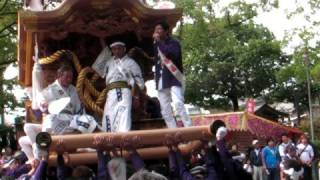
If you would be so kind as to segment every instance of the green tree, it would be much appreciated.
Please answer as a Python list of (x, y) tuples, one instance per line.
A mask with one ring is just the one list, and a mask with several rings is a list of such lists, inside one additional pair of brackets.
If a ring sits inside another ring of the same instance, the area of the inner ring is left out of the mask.
[[(287, 100), (294, 103), (294, 97), (298, 95), (298, 102), (303, 110), (307, 110), (309, 105), (308, 104), (307, 93), (306, 88), (307, 90), (307, 82), (306, 71), (308, 70), (311, 72), (312, 82), (312, 92), (313, 100), (317, 99), (320, 103), (320, 75), (319, 71), (320, 65), (320, 58), (318, 54), (320, 48), (319, 44), (312, 48), (307, 45), (305, 46), (298, 46), (295, 50), (292, 56), (292, 61), (287, 64), (280, 69), (276, 74), (278, 85), (278, 87), (273, 93), (272, 97), (279, 101), (283, 100)], [(311, 69), (307, 69), (307, 63), (310, 63), (310, 68)], [(291, 90), (295, 89), (295, 91)]]
[(261, 25), (255, 24), (253, 19), (257, 14), (258, 4), (249, 4), (239, 1), (231, 4), (220, 12), (215, 11), (212, 1), (181, 1), (179, 5), (186, 9), (185, 16), (188, 23), (184, 23), (180, 30), (183, 44), (184, 61), (185, 73), (187, 77), (186, 100), (190, 103), (209, 108), (216, 107), (224, 107), (229, 106), (231, 102), (234, 111), (239, 109), (238, 102), (239, 98), (256, 97), (263, 95), (274, 87), (276, 82), (275, 74), (280, 68), (282, 64), (288, 61), (288, 57), (282, 54), (279, 41), (276, 41), (272, 33), (267, 29)]
[(11, 80), (3, 80), (3, 73), (7, 66), (12, 63), (16, 63), (17, 59), (16, 60), (17, 36), (17, 12), (22, 6), (21, 1), (4, 0), (0, 2), (0, 60), (0, 85), (1, 83), (0, 90), (0, 108), (1, 120), (3, 121), (5, 110), (7, 108), (13, 109), (17, 106), (20, 105), (15, 98), (12, 91), (15, 85), (17, 85), (17, 79)]

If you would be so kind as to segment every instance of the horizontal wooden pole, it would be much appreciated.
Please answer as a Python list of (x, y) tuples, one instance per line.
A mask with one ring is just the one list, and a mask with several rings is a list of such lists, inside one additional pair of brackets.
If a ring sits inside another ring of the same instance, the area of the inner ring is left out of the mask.
[(146, 130), (131, 131), (123, 133), (109, 133), (105, 132), (101, 133), (83, 134), (63, 135), (56, 136), (52, 136), (52, 142), (50, 146), (50, 151), (56, 151), (58, 142), (63, 142), (65, 150), (66, 152), (73, 151), (78, 148), (94, 148), (96, 147), (94, 143), (95, 137), (110, 138), (112, 139), (112, 147), (116, 148), (120, 148), (124, 143), (128, 143), (134, 145), (137, 143), (142, 147), (158, 146), (162, 146), (167, 141), (168, 137), (172, 137), (180, 142), (187, 142), (197, 140), (201, 140), (208, 139), (212, 138), (212, 134), (210, 130), (210, 125), (206, 126), (199, 126), (183, 128), (160, 129)]
[[(92, 164), (97, 164), (97, 156), (96, 152), (86, 152), (84, 153), (69, 153), (68, 156), (68, 165), (73, 165)], [(137, 151), (142, 158), (146, 160), (151, 159), (157, 159), (168, 158), (168, 154), (169, 150), (167, 147), (163, 146), (157, 146), (159, 147), (145, 148), (137, 149)], [(202, 143), (198, 140), (194, 141), (193, 141), (186, 144), (181, 144), (178, 146), (182, 154), (186, 155), (191, 153), (195, 150), (201, 147)], [(57, 164), (57, 155), (52, 153), (49, 157), (49, 165), (52, 166), (56, 166)], [(118, 154), (122, 154), (123, 158), (128, 158), (128, 152), (124, 150), (122, 153), (118, 152)]]

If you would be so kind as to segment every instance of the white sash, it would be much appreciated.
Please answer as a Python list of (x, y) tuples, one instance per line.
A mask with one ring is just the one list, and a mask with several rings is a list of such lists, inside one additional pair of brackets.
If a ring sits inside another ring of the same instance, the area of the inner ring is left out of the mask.
[(176, 66), (172, 61), (172, 60), (166, 57), (162, 52), (158, 46), (158, 54), (160, 57), (160, 61), (161, 59), (162, 64), (164, 64), (167, 68), (177, 80), (181, 83), (183, 90), (185, 89), (185, 76), (183, 74)]

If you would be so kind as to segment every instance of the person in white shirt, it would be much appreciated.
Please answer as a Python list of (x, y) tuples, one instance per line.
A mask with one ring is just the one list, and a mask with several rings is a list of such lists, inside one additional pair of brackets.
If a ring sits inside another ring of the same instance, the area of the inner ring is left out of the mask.
[(40, 109), (43, 113), (48, 113), (48, 105), (52, 102), (62, 98), (70, 98), (70, 101), (61, 112), (63, 116), (57, 118), (56, 115), (48, 114), (43, 118), (44, 124), (40, 124), (26, 123), (24, 126), (24, 130), (27, 136), (20, 137), (19, 142), (20, 146), (27, 156), (29, 160), (33, 160), (35, 158), (40, 160), (39, 153), (35, 152), (36, 148), (36, 137), (39, 132), (44, 131), (54, 134), (61, 134), (68, 129), (68, 127), (73, 117), (73, 115), (79, 113), (81, 109), (81, 103), (79, 98), (75, 87), (71, 84), (73, 77), (73, 71), (71, 66), (67, 65), (62, 65), (57, 72), (57, 77), (56, 81), (51, 84), (41, 92), (41, 96), (39, 97)]
[(300, 143), (297, 146), (298, 157), (299, 157), (302, 164), (303, 164), (304, 172), (304, 180), (311, 180), (312, 178), (312, 169), (311, 165), (314, 158), (314, 151), (311, 145), (309, 144), (308, 139), (307, 137), (303, 135), (300, 139)]
[[(283, 133), (281, 136), (281, 144), (279, 144), (278, 148), (279, 154), (281, 158), (281, 162), (283, 162), (284, 158), (285, 157), (287, 152), (286, 151), (287, 147), (291, 145), (294, 146), (295, 146), (292, 142), (290, 138), (289, 138), (287, 133)], [(280, 176), (283, 177), (285, 176), (283, 170), (283, 168), (280, 168)]]
[(294, 146), (294, 145), (291, 140), (288, 136), (288, 134), (287, 133), (283, 133), (281, 136), (281, 140), (282, 142), (279, 146), (279, 153), (282, 161), (286, 154), (286, 149), (288, 145), (290, 145)]
[(132, 97), (131, 88), (134, 88), (135, 84), (142, 90), (144, 89), (144, 80), (142, 76), (141, 70), (139, 66), (133, 59), (126, 55), (126, 48), (124, 43), (119, 41), (111, 44), (110, 46), (113, 56), (109, 56), (110, 52), (109, 48), (107, 47), (101, 52), (96, 61), (91, 67), (96, 70), (98, 74), (104, 78), (108, 89), (106, 102), (104, 107), (104, 111), (102, 119), (102, 127), (104, 131), (113, 132), (128, 132), (131, 128), (131, 119)]

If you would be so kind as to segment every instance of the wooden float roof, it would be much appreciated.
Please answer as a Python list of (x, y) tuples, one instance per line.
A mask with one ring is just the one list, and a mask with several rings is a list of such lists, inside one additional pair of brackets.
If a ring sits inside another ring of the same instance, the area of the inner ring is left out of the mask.
[(173, 28), (182, 15), (182, 9), (153, 9), (146, 6), (138, 0), (65, 0), (57, 9), (50, 11), (38, 11), (22, 10), (18, 12), (18, 33), (19, 41), (18, 52), (19, 70), (20, 68), (19, 77), (20, 84), (24, 86), (31, 86), (31, 75), (33, 63), (32, 56), (34, 56), (35, 35), (47, 36), (58, 39), (62, 39), (68, 35), (68, 33), (73, 32), (92, 35), (98, 37), (108, 37), (121, 34), (128, 32), (134, 32), (138, 38), (143, 39), (152, 35), (155, 23), (166, 20)]
[(221, 120), (225, 123), (227, 128), (231, 131), (248, 131), (252, 134), (258, 137), (262, 138), (277, 137), (281, 137), (281, 134), (287, 133), (293, 136), (299, 136), (304, 133), (300, 129), (288, 126), (283, 125), (277, 122), (272, 121), (248, 112), (232, 112), (228, 113), (214, 114), (207, 115), (193, 116), (192, 118), (193, 126), (201, 126), (210, 124), (217, 120)]

